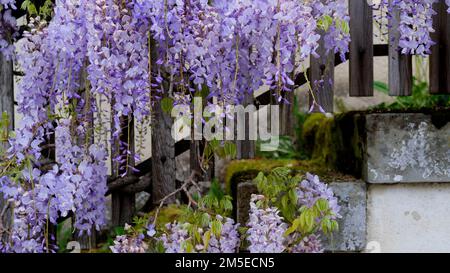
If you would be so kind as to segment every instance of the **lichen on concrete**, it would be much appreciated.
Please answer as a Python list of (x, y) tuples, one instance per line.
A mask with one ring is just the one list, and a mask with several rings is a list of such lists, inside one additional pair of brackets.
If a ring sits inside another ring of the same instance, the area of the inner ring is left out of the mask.
[(340, 215), (341, 214), (342, 218), (338, 220), (339, 224), (339, 231), (328, 238), (324, 241), (326, 250), (337, 252), (358, 252), (363, 250), (366, 245), (366, 184), (361, 181), (356, 182), (343, 182), (331, 183), (330, 186), (339, 200), (339, 204), (341, 207)]
[(413, 114), (374, 114), (368, 115), (366, 124), (367, 134), (366, 177), (368, 183), (389, 183), (412, 182), (450, 182), (450, 123), (440, 128), (436, 128), (433, 124), (429, 115), (415, 113)]

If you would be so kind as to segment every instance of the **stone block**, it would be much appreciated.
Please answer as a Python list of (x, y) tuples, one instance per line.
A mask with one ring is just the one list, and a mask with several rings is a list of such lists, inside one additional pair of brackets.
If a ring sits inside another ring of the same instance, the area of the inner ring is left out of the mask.
[(370, 114), (366, 116), (366, 129), (367, 133), (366, 144), (366, 151), (364, 173), (367, 182), (372, 183), (443, 182), (450, 182), (450, 114), (444, 113), (437, 118), (430, 115), (419, 113), (395, 113), (393, 114)]
[(339, 205), (342, 207), (340, 213), (342, 218), (338, 220), (339, 226), (339, 231), (334, 233), (333, 236), (328, 238), (323, 235), (325, 250), (333, 252), (359, 252), (365, 249), (366, 243), (366, 207), (367, 203), (366, 184), (361, 181), (357, 182), (339, 182), (331, 183), (330, 186), (339, 200)]

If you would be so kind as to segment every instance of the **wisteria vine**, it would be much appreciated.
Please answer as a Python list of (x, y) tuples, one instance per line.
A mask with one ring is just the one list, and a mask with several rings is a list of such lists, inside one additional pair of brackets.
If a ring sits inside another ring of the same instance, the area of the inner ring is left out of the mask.
[[(7, 231), (10, 239), (0, 244), (0, 251), (29, 252), (46, 252), (55, 250), (49, 230), (61, 218), (74, 214), (74, 227), (81, 233), (90, 233), (93, 228), (100, 229), (105, 223), (105, 198), (107, 174), (106, 162), (108, 145), (121, 148), (112, 151), (113, 158), (121, 167), (116, 175), (126, 175), (133, 167), (129, 162), (138, 157), (129, 151), (128, 143), (122, 142), (120, 136), (125, 128), (129, 128), (131, 118), (138, 124), (146, 123), (151, 116), (154, 103), (163, 97), (171, 97), (175, 104), (189, 103), (195, 93), (207, 89), (210, 97), (215, 97), (223, 104), (238, 104), (263, 85), (268, 85), (279, 102), (286, 102), (285, 95), (296, 87), (293, 79), (301, 64), (310, 56), (315, 56), (322, 35), (328, 51), (340, 54), (344, 59), (350, 40), (346, 0), (253, 0), (189, 0), (57, 0), (54, 5), (53, 17), (48, 21), (32, 15), (22, 38), (17, 41), (19, 36), (17, 23), (11, 12), (17, 8), (14, 0), (0, 0), (0, 53), (8, 59), (15, 59), (24, 73), (17, 96), (19, 114), (23, 116), (21, 123), (9, 141), (9, 149), (4, 158), (0, 176), (1, 192), (7, 199), (12, 210), (13, 226)], [(433, 43), (431, 39), (434, 0), (383, 1), (377, 8), (386, 10), (389, 17), (398, 9), (400, 13), (400, 46), (404, 54), (428, 54)], [(219, 239), (210, 241), (210, 251), (227, 251), (234, 247), (236, 225), (224, 217), (220, 220), (229, 239), (223, 242)], [(324, 198), (330, 194), (314, 178), (309, 177), (306, 181), (308, 191), (298, 190), (299, 200), (320, 196)], [(320, 250), (317, 245), (318, 237), (296, 238), (311, 249)], [(267, 215), (268, 221), (279, 221), (276, 209), (257, 213)], [(110, 133), (109, 143), (95, 143), (95, 134), (107, 135)], [(111, 105), (112, 117), (104, 119), (101, 107), (105, 104)], [(183, 230), (177, 223), (167, 229)], [(335, 209), (335, 201), (327, 198), (331, 208)], [(281, 250), (281, 246), (274, 246), (273, 250)], [(166, 245), (172, 240), (167, 236)]]

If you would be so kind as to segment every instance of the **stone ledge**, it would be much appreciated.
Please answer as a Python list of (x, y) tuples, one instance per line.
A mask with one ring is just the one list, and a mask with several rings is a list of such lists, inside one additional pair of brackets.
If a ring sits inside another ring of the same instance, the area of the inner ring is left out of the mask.
[(396, 113), (394, 114), (370, 114), (366, 116), (366, 129), (367, 133), (366, 142), (366, 151), (364, 167), (364, 175), (367, 183), (409, 183), (432, 182), (450, 182), (450, 115), (448, 114), (441, 116), (438, 125), (433, 119), (431, 115), (419, 113)]

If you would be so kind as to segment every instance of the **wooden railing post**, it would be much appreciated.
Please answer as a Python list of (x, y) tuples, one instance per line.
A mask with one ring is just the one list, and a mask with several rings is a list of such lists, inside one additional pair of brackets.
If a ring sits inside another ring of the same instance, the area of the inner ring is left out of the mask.
[(349, 1), (350, 27), (351, 42), (350, 45), (350, 70), (350, 83), (349, 96), (359, 97), (373, 96), (374, 89), (373, 88), (374, 75), (373, 58), (373, 14), (372, 7), (364, 0)]
[[(311, 74), (310, 79), (314, 94), (318, 104), (328, 113), (332, 113), (334, 109), (333, 105), (334, 101), (334, 63), (335, 61), (334, 52), (327, 52), (325, 46), (325, 42), (323, 36), (324, 32), (320, 30), (321, 38), (319, 42), (319, 47), (317, 51), (319, 58), (315, 58), (314, 56), (311, 56), (310, 67)], [(313, 98), (310, 94), (310, 106), (313, 102)], [(318, 88), (318, 83), (322, 80), (322, 84)]]
[(450, 94), (450, 16), (447, 11), (447, 6), (444, 0), (440, 0), (434, 4), (434, 9), (437, 13), (433, 19), (433, 23), (435, 31), (432, 35), (432, 39), (437, 44), (432, 47), (432, 53), (430, 57), (430, 93), (435, 94)]
[(394, 7), (393, 15), (390, 20), (389, 25), (390, 25), (389, 32), (389, 94), (392, 96), (410, 96), (412, 93), (412, 58), (410, 54), (406, 55), (401, 53), (399, 45), (400, 31), (399, 33), (400, 15), (400, 11)]

